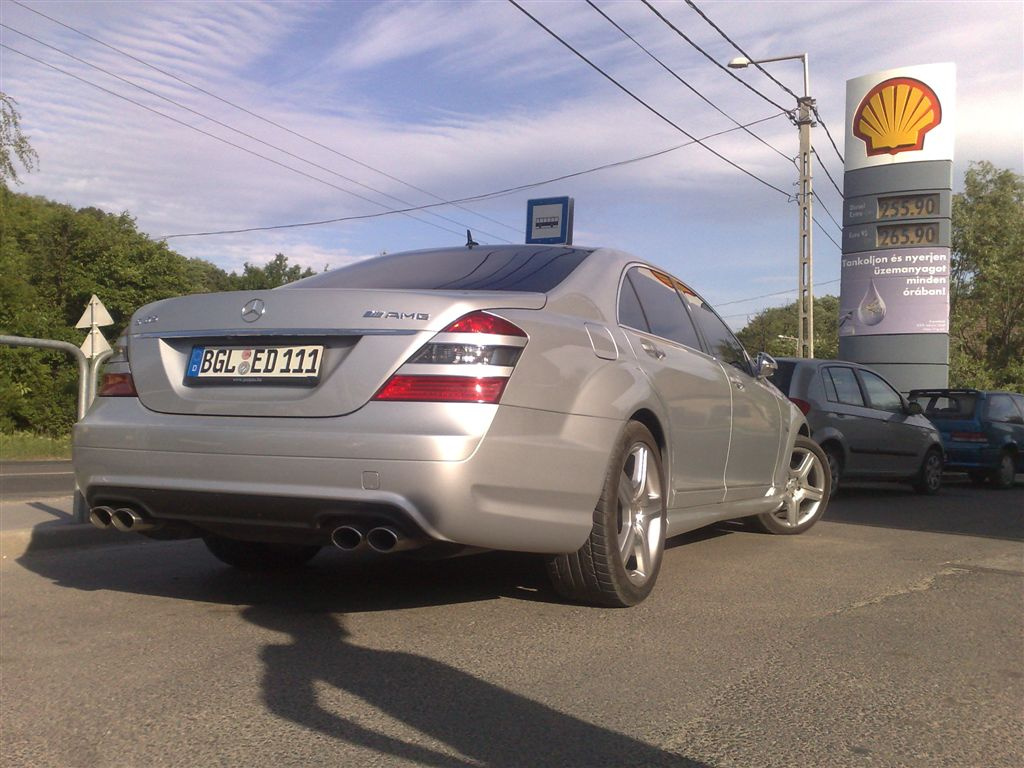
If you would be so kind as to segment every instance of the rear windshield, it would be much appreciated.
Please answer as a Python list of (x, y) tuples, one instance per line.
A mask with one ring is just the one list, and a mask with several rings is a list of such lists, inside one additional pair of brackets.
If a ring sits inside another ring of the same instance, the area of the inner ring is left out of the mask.
[(778, 368), (768, 379), (784, 394), (788, 396), (793, 374), (796, 366), (794, 362), (777, 360)]
[(588, 249), (544, 246), (501, 246), (408, 252), (373, 258), (304, 279), (287, 286), (293, 288), (407, 289), (547, 292), (559, 285), (592, 251)]
[(972, 417), (975, 409), (976, 395), (972, 393), (952, 393), (948, 394), (920, 394), (913, 398), (921, 405), (926, 416), (940, 418), (949, 418), (968, 419)]

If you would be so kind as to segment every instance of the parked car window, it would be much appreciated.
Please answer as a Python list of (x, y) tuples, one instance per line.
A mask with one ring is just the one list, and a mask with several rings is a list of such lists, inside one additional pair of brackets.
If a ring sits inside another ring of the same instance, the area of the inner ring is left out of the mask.
[(708, 304), (691, 291), (683, 294), (697, 323), (701, 329), (708, 345), (710, 354), (725, 363), (733, 365), (746, 372), (750, 372), (750, 366), (748, 357), (742, 345), (732, 333), (728, 327), (715, 313)]
[[(925, 415), (929, 417), (953, 418), (955, 417), (967, 419), (972, 417), (975, 409), (976, 395), (972, 393), (958, 393), (930, 395), (926, 394), (914, 398), (923, 406)], [(921, 402), (922, 398), (926, 402)]]
[(1011, 397), (1017, 406), (1023, 418), (1024, 416), (1024, 395), (1014, 394)]
[(646, 332), (650, 332), (650, 328), (631, 280), (627, 279), (623, 281), (619, 297), (618, 312), (619, 323), (632, 328)]
[(987, 415), (988, 419), (994, 422), (1008, 423), (1019, 422), (1021, 417), (1009, 395), (999, 394), (992, 394), (988, 396), (987, 411)]
[(635, 290), (651, 333), (696, 349), (700, 348), (699, 340), (692, 322), (673, 284), (672, 278), (644, 267), (635, 267), (628, 272), (626, 280)]
[(826, 383), (831, 382), (831, 388), (826, 384), (826, 392), (829, 400), (849, 405), (864, 406), (864, 400), (853, 370), (847, 367), (828, 367), (826, 371)]
[(859, 374), (863, 383), (866, 394), (871, 407), (880, 410), (895, 412), (903, 412), (903, 400), (897, 391), (882, 378), (870, 372), (861, 370)]
[(791, 384), (794, 372), (796, 368), (796, 363), (784, 360), (777, 360), (778, 368), (768, 379), (784, 394), (789, 394)]
[(287, 286), (287, 288), (347, 288), (506, 291), (548, 292), (563, 281), (592, 251), (570, 247), (528, 246), (513, 247), (503, 246), (407, 252), (369, 259), (310, 277)]

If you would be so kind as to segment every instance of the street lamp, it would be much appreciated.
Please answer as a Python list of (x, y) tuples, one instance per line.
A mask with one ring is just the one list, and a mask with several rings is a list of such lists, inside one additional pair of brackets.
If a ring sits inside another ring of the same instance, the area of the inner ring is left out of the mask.
[(812, 218), (812, 177), (810, 129), (814, 125), (812, 117), (815, 101), (809, 95), (809, 78), (808, 53), (768, 58), (752, 61), (745, 57), (737, 57), (727, 63), (730, 68), (743, 69), (751, 65), (787, 60), (800, 59), (803, 65), (804, 83), (803, 98), (797, 97), (798, 111), (796, 122), (799, 132), (799, 191), (797, 197), (799, 208), (798, 295), (798, 350), (801, 357), (810, 358), (814, 356)]

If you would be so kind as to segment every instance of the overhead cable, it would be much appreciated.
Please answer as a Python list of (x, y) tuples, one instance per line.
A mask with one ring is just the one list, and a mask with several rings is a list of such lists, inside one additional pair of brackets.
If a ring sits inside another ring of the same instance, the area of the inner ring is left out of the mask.
[[(31, 12), (82, 36), (176, 81), (261, 121), (351, 162), (439, 201), (445, 199), (440, 196), (339, 151), (312, 138), (242, 106), (186, 80), (175, 74), (150, 63), (132, 54), (33, 8), (18, 0), (9, 0), (17, 5)], [(468, 213), (490, 221), (513, 231), (519, 231), (517, 228), (486, 215), (467, 208), (462, 208)]]
[(827, 176), (832, 185), (840, 196), (841, 199), (845, 197), (835, 180), (829, 172), (827, 167), (816, 150), (812, 145), (811, 151), (819, 158), (819, 166)]
[[(141, 103), (131, 98), (118, 93), (5, 44), (0, 42), (0, 47), (21, 55), (33, 61), (139, 107), (194, 131), (278, 166), (330, 187), (378, 205), (379, 203), (314, 175), (293, 167), (238, 144)], [(420, 219), (416, 220), (447, 232), (461, 236), (462, 232), (450, 229), (442, 225)], [(387, 215), (395, 213), (407, 214), (422, 207), (405, 210), (387, 210), (375, 215)]]
[(635, 94), (619, 82), (525, 9), (515, 0), (507, 0), (514, 6), (584, 62), (627, 95), (663, 121), (729, 165), (765, 186), (770, 188), (792, 200), (791, 195), (775, 185), (758, 176), (704, 143)]
[[(398, 202), (407, 207), (414, 204), (383, 191), (370, 186), (301, 156), (275, 145), (170, 98), (108, 70), (5, 24), (0, 21), (0, 27), (5, 28), (72, 59), (197, 116), (292, 158), (382, 196)], [(330, 185), (358, 198), (384, 208), (388, 207), (380, 202), (343, 188)], [(435, 212), (427, 212), (431, 215), (464, 228), (469, 225)], [(505, 242), (511, 242), (507, 239), (478, 228), (478, 231)], [(413, 217), (417, 221), (423, 220)]]
[[(741, 299), (732, 300), (724, 302), (717, 302), (712, 305), (716, 308), (740, 303), (789, 294), (798, 291), (798, 287), (785, 290)], [(817, 283), (818, 286), (837, 283), (841, 280), (837, 278), (832, 280)], [(739, 315), (730, 315), (734, 317)]]
[(816, 106), (812, 106), (812, 110), (818, 123), (822, 126), (840, 162), (845, 166), (845, 160), (830, 132), (824, 120), (821, 116)]
[(748, 83), (722, 64), (670, 21), (656, 8), (647, 0), (641, 0), (658, 18), (710, 61), (743, 86), (777, 108), (786, 112), (795, 120), (794, 110), (784, 107)]
[(795, 159), (782, 152), (757, 134), (742, 126), (738, 121), (701, 93), (666, 64), (628, 32), (612, 19), (591, 0), (585, 0), (589, 5), (612, 25), (673, 77), (702, 100), (752, 137), (795, 165)]

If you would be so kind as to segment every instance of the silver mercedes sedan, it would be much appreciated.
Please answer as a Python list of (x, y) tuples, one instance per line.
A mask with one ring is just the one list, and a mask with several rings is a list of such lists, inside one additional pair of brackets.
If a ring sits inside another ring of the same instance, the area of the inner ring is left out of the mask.
[(255, 569), (301, 566), (325, 546), (382, 553), (415, 550), (433, 556), (493, 548), (543, 554), (555, 589), (568, 600), (627, 607), (645, 599), (657, 579), (666, 538), (722, 520), (742, 518), (767, 533), (805, 532), (823, 514), (829, 497), (830, 473), (800, 411), (766, 380), (776, 366), (765, 354), (753, 361), (713, 309), (682, 281), (629, 254), (609, 249), (512, 245), (452, 248), (392, 254), (332, 270), (273, 290), (184, 296), (149, 304), (136, 312), (102, 376), (98, 398), (73, 433), (74, 466), (95, 525), (162, 538), (202, 537), (213, 555), (236, 567)]

